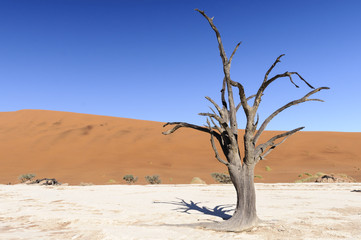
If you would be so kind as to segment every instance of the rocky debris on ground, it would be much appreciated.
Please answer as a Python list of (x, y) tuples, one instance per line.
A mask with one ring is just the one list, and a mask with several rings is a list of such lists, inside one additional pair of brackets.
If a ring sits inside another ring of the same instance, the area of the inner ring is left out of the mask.
[(353, 190), (350, 192), (360, 192), (361, 194), (361, 190)]
[(315, 182), (320, 183), (346, 183), (357, 182), (354, 179), (346, 175), (332, 174), (326, 174), (319, 177), (315, 180)]
[(41, 179), (38, 179), (34, 181), (28, 181), (24, 182), (27, 184), (31, 184), (48, 185), (61, 185), (61, 183), (60, 183), (54, 178), (45, 178)]

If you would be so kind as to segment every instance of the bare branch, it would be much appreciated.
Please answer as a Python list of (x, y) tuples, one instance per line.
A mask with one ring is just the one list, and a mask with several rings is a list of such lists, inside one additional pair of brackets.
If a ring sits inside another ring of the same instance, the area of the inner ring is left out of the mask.
[(230, 58), (228, 62), (230, 64), (234, 55), (236, 52), (239, 46), (242, 42), (239, 42), (236, 46), (230, 57)]
[(216, 114), (215, 113), (211, 114), (213, 113), (200, 113), (197, 115), (204, 116), (205, 116), (216, 119), (220, 124), (220, 125), (224, 126), (228, 124), (224, 121), (225, 120)]
[(236, 110), (237, 112), (242, 105), (242, 102), (241, 102), (237, 105)]
[(255, 123), (253, 123), (252, 129), (252, 133), (253, 131), (254, 133), (257, 128), (257, 126), (259, 122), (259, 114), (257, 114), (257, 119)]
[(171, 129), (167, 131), (163, 132), (161, 134), (168, 135), (173, 133), (180, 128), (184, 127), (187, 128), (191, 128), (200, 131), (208, 133), (210, 133), (209, 129), (207, 128), (196, 125), (191, 124), (183, 122), (169, 122), (163, 125), (163, 127), (165, 127), (169, 125), (176, 125)]
[(213, 113), (213, 114), (217, 115), (217, 114), (213, 108), (211, 107), (209, 107), (210, 109)]
[[(211, 27), (215, 33), (217, 38), (218, 44), (219, 49), (223, 64), (223, 70), (225, 77), (226, 85), (228, 93), (229, 113), (230, 128), (232, 129), (233, 135), (237, 136), (238, 127), (236, 119), (236, 107), (234, 103), (232, 86), (231, 85), (230, 80), (231, 82), (230, 75), (230, 61), (228, 61), (223, 45), (220, 34), (218, 30), (213, 23), (213, 18), (209, 18), (205, 13), (205, 12), (198, 9), (194, 9), (197, 11), (205, 17), (209, 23)], [(222, 100), (222, 102), (225, 107), (225, 105), (223, 99)], [(223, 94), (222, 97), (223, 98)]]
[(208, 124), (211, 135), (211, 143), (213, 150), (214, 150), (216, 159), (220, 162), (226, 165), (227, 167), (229, 163), (220, 158), (220, 156), (218, 152), (217, 148), (214, 141), (214, 137), (213, 136), (214, 132), (211, 127), (209, 120), (207, 118), (207, 124)]
[[(218, 116), (212, 108), (210, 107), (211, 110), (215, 116), (219, 118), (218, 120), (213, 116), (209, 116), (210, 119), (216, 128), (219, 132), (220, 133), (222, 133), (223, 132), (218, 125), (214, 123), (213, 118), (217, 120), (222, 128), (225, 130), (226, 130), (227, 124), (223, 124), (223, 123), (219, 121), (219, 119), (224, 121), (225, 123), (228, 121), (224, 120), (224, 118)], [(205, 116), (207, 115), (201, 114), (198, 115)]]
[(256, 96), (256, 94), (252, 95), (248, 97), (247, 98), (246, 100), (248, 101)]
[(288, 73), (288, 76), (292, 84), (297, 88), (298, 88), (300, 87), (296, 84), (295, 83), (292, 78), (290, 73)]
[(213, 23), (213, 18), (214, 17), (210, 18), (205, 14), (205, 12), (198, 9), (194, 9), (197, 11), (205, 17), (209, 23), (211, 27), (214, 31), (216, 35), (221, 58), (222, 58), (223, 64), (223, 65), (227, 65), (228, 63), (227, 57), (222, 43), (220, 34), (218, 30)]
[(273, 144), (264, 154), (259, 156), (259, 160), (264, 160), (267, 155), (274, 149), (279, 145), (283, 143), (289, 136), (288, 136), (283, 139), (283, 140), (276, 144)]
[(216, 102), (209, 97), (207, 95), (205, 98), (213, 104), (217, 110), (219, 114), (222, 118), (224, 118), (222, 110)]
[[(253, 95), (252, 95), (246, 98), (247, 102), (248, 101), (256, 96), (255, 94)], [(236, 109), (237, 112), (242, 105), (241, 101), (237, 106)]]
[(226, 78), (224, 78), (223, 81), (223, 83), (221, 91), (221, 97), (223, 108), (228, 109), (226, 100), (225, 99), (225, 94), (226, 82)]
[[(245, 97), (245, 93), (243, 85), (241, 83), (233, 81), (234, 80), (230, 80), (231, 85), (238, 88), (239, 90), (239, 92), (240, 102), (246, 114), (247, 115), (249, 111), (249, 107), (246, 96)], [(237, 112), (237, 107), (236, 110)]]
[[(327, 90), (331, 88), (328, 87), (322, 87), (318, 88), (310, 92), (303, 97), (306, 98), (307, 98), (315, 93), (316, 93), (322, 90)], [(323, 102), (323, 100), (316, 99), (317, 102), (318, 100)], [(309, 100), (311, 100), (310, 98)]]
[(227, 167), (229, 164), (229, 163), (225, 161), (221, 158), (220, 157), (217, 149), (215, 145), (214, 140), (213, 134), (211, 134), (211, 141), (212, 147), (215, 153), (215, 157), (216, 157), (218, 161), (226, 165)]
[(314, 87), (307, 82), (299, 73), (295, 72), (290, 72), (291, 76), (293, 74), (295, 74), (303, 81), (311, 88), (314, 89)]
[(324, 102), (324, 100), (320, 99), (308, 99), (308, 101), (315, 101)]
[(265, 120), (260, 127), (255, 136), (253, 140), (253, 143), (256, 144), (260, 136), (263, 132), (271, 120), (281, 112), (290, 107), (307, 101), (321, 101), (323, 100), (315, 99), (308, 99), (308, 97), (324, 89), (330, 89), (327, 87), (321, 87), (307, 93), (304, 97), (303, 97), (297, 100), (292, 101), (290, 102), (278, 109), (274, 112), (267, 118)]
[[(218, 121), (220, 125), (227, 133), (229, 139), (232, 145), (238, 146), (237, 139), (237, 135), (234, 134), (233, 129), (230, 128), (227, 122), (224, 121), (224, 119), (220, 118), (218, 115), (210, 113), (199, 113), (200, 116), (206, 116), (212, 119), (212, 118)], [(219, 137), (219, 142), (221, 143), (222, 141)], [(223, 132), (224, 131), (219, 132), (222, 134)]]
[(314, 89), (314, 87), (307, 82), (301, 75), (296, 72), (286, 72), (282, 74), (278, 74), (270, 79), (268, 81), (268, 75), (280, 60), (281, 57), (285, 55), (283, 54), (279, 56), (270, 68), (266, 73), (264, 79), (264, 80), (257, 93), (253, 105), (254, 109), (257, 109), (261, 101), (261, 96), (262, 98), (263, 93), (268, 86), (273, 82), (279, 78), (288, 77), (293, 84), (297, 87), (299, 87), (300, 86), (296, 85), (291, 76), (294, 74), (295, 74), (304, 82), (311, 88)]
[(264, 81), (265, 83), (268, 79), (268, 76), (270, 72), (271, 72), (278, 62), (282, 62), (279, 60), (286, 54), (281, 54), (275, 61), (273, 64), (268, 70), (265, 75), (263, 83)]
[(280, 138), (287, 137), (294, 134), (295, 133), (303, 129), (305, 127), (300, 127), (293, 130), (280, 134), (277, 135), (273, 137), (266, 142), (257, 146), (255, 150), (255, 156), (259, 156), (269, 147), (271, 147), (275, 145), (274, 141)]
[(212, 118), (210, 118), (211, 121), (214, 126), (219, 132), (221, 135), (223, 131), (215, 122), (214, 122)]
[(282, 74), (278, 74), (267, 81), (266, 84), (265, 88), (271, 83), (277, 79), (280, 78), (285, 77), (289, 77), (292, 83), (297, 87), (298, 87), (292, 80), (291, 75), (295, 74), (311, 88), (314, 89), (314, 87), (307, 82), (304, 78), (302, 78), (300, 74), (296, 72), (286, 72)]

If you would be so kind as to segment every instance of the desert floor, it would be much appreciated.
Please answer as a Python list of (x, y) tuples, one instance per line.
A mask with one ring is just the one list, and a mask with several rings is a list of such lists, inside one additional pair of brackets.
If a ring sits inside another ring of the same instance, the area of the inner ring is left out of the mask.
[(361, 189), (361, 183), (335, 184), (321, 184), (311, 183), (289, 184), (285, 183), (273, 184), (256, 183), (258, 216), (263, 220), (259, 226), (248, 232), (237, 233), (225, 232), (218, 232), (196, 228), (185, 224), (195, 224), (200, 222), (221, 221), (223, 217), (231, 215), (235, 205), (235, 192), (232, 185), (105, 185), (83, 186), (55, 186), (15, 185), (0, 185), (0, 239), (87, 239), (229, 239), (361, 239), (361, 193), (351, 191)]

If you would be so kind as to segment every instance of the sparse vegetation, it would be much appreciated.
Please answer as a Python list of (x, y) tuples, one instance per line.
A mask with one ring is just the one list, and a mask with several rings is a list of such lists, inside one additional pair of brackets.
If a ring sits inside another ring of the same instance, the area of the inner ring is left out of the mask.
[(325, 175), (324, 173), (320, 172), (319, 172), (314, 175), (313, 175), (309, 173), (304, 173), (303, 175), (301, 174), (297, 176), (299, 177), (308, 176), (308, 177), (301, 179), (295, 181), (295, 183), (311, 182), (315, 182), (317, 178), (319, 178), (321, 176)]
[(255, 175), (254, 177), (257, 178), (262, 179), (264, 178), (260, 175)]
[(145, 176), (146, 181), (150, 184), (159, 184), (161, 183), (161, 179), (160, 179), (159, 175), (154, 175), (152, 176)]
[(25, 174), (21, 175), (18, 177), (21, 182), (24, 183), (24, 182), (32, 180), (36, 175), (31, 173), (27, 173), (29, 174)]
[(265, 169), (267, 171), (271, 171), (272, 169), (268, 166), (266, 166)]
[(332, 174), (323, 174), (318, 177), (315, 182), (322, 183), (337, 183), (352, 182), (356, 182), (356, 180), (346, 174), (336, 174), (330, 173)]
[(227, 184), (232, 183), (230, 176), (226, 174), (222, 173), (211, 173), (211, 175), (215, 180), (216, 182), (221, 183)]
[(134, 177), (133, 175), (126, 175), (123, 177), (123, 181), (124, 179), (128, 184), (132, 184), (136, 182), (138, 179), (138, 177)]
[(116, 183), (116, 180), (112, 179), (111, 179), (107, 182), (111, 184)]

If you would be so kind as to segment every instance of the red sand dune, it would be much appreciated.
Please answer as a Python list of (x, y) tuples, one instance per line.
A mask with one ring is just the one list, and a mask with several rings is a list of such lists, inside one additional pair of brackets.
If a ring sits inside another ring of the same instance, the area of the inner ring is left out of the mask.
[[(122, 177), (127, 174), (132, 174), (139, 177), (138, 183), (146, 183), (144, 176), (158, 174), (164, 183), (189, 183), (193, 177), (200, 177), (208, 183), (216, 183), (209, 174), (213, 172), (225, 172), (226, 168), (214, 158), (208, 135), (187, 129), (182, 129), (169, 136), (162, 135), (163, 123), (112, 117), (64, 112), (37, 110), (20, 110), (22, 111), (0, 113), (0, 162), (1, 166), (0, 183), (5, 184), (18, 182), (18, 176), (27, 173), (35, 173), (38, 178), (55, 178), (59, 181), (71, 184), (79, 184), (83, 182), (90, 182), (94, 184), (123, 183)], [(334, 173), (344, 173), (361, 182), (361, 133), (321, 132), (300, 132), (291, 137), (271, 153), (266, 160), (260, 162), (256, 169), (256, 175), (260, 175), (264, 178), (255, 180), (259, 182), (293, 182), (298, 179), (298, 175), (306, 172), (313, 174), (317, 172)], [(276, 132), (269, 131), (264, 134), (263, 139), (267, 139)], [(270, 166), (271, 171), (266, 171), (265, 166)]]

